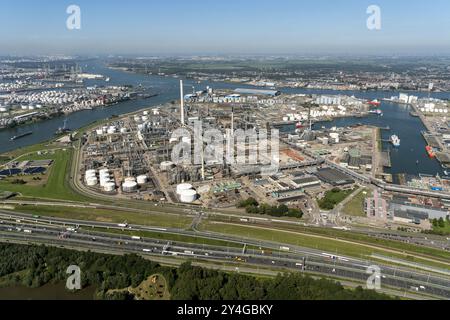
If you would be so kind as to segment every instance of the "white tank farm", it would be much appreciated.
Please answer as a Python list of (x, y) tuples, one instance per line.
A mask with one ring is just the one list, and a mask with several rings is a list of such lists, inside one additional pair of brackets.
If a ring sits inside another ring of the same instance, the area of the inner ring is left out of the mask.
[(184, 203), (190, 203), (194, 202), (197, 198), (197, 193), (195, 190), (189, 189), (191, 190), (185, 190), (181, 191), (180, 197), (180, 201)]
[(176, 191), (178, 195), (181, 195), (183, 191), (192, 190), (193, 188), (192, 184), (184, 183), (182, 184), (177, 185)]
[(89, 177), (91, 178), (87, 178), (86, 182), (88, 186), (92, 187), (97, 185), (98, 181), (96, 177)]
[(131, 193), (137, 191), (138, 187), (137, 183), (133, 181), (125, 181), (122, 185), (122, 191), (125, 193)]
[(137, 181), (138, 185), (142, 185), (147, 183), (148, 181), (148, 177), (145, 175), (141, 175), (137, 177)]
[(174, 167), (174, 163), (170, 161), (165, 161), (160, 164), (160, 169), (163, 173), (164, 172), (168, 171)]
[(116, 186), (115, 183), (111, 182), (109, 182), (104, 185), (104, 191), (107, 192), (111, 192), (115, 191)]

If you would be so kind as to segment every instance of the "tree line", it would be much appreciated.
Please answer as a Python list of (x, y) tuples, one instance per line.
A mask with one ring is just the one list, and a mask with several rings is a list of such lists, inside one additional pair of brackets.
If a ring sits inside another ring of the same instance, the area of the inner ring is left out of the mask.
[(162, 274), (166, 279), (171, 298), (175, 300), (320, 300), (337, 299), (341, 300), (390, 299), (390, 297), (370, 290), (366, 290), (360, 287), (354, 290), (346, 289), (339, 283), (331, 280), (321, 279), (317, 280), (299, 273), (295, 273), (280, 275), (272, 279), (263, 279), (235, 273), (227, 273), (193, 266), (189, 263), (184, 263), (178, 268), (162, 266), (134, 254), (121, 256), (109, 255), (91, 252), (81, 252), (58, 248), (33, 245), (0, 244), (0, 280), (9, 286), (22, 285), (29, 287), (40, 287), (49, 283), (61, 283), (67, 280), (66, 270), (69, 265), (76, 265), (80, 267), (82, 273), (81, 280), (82, 287), (94, 286), (96, 290), (95, 299), (132, 299), (129, 293), (117, 292), (110, 294), (106, 293), (111, 289), (122, 289), (130, 286), (137, 287), (143, 281), (153, 274)]
[(259, 204), (257, 200), (253, 198), (249, 198), (238, 203), (238, 208), (245, 208), (247, 214), (256, 214), (267, 215), (277, 217), (287, 217), (302, 218), (303, 213), (300, 209), (294, 208), (290, 208), (284, 204), (277, 206), (271, 206), (267, 204)]

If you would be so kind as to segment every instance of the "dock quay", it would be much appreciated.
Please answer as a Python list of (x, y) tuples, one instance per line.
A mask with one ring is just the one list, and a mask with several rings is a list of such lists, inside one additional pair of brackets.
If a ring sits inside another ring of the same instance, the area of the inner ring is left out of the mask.
[(422, 130), (422, 135), (425, 140), (429, 146), (440, 149), (441, 148), (441, 144), (439, 143), (439, 139), (434, 135), (430, 133), (423, 131)]
[(392, 167), (391, 159), (390, 155), (390, 151), (384, 151), (380, 153), (381, 155), (381, 164), (383, 167), (390, 168)]

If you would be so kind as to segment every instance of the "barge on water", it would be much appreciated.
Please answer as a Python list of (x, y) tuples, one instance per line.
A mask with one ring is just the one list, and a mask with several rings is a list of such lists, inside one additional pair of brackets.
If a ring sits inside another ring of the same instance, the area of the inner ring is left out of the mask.
[(34, 133), (31, 131), (30, 131), (19, 135), (18, 135), (11, 137), (10, 140), (13, 141), (17, 140), (30, 135)]

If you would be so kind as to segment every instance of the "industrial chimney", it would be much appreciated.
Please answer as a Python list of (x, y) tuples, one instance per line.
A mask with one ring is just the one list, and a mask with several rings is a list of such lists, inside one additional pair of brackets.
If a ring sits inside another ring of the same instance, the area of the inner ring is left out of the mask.
[(184, 97), (183, 84), (183, 80), (180, 80), (180, 86), (181, 104), (181, 111), (180, 109), (181, 115), (181, 123), (183, 127), (185, 125), (185, 121), (184, 104)]

